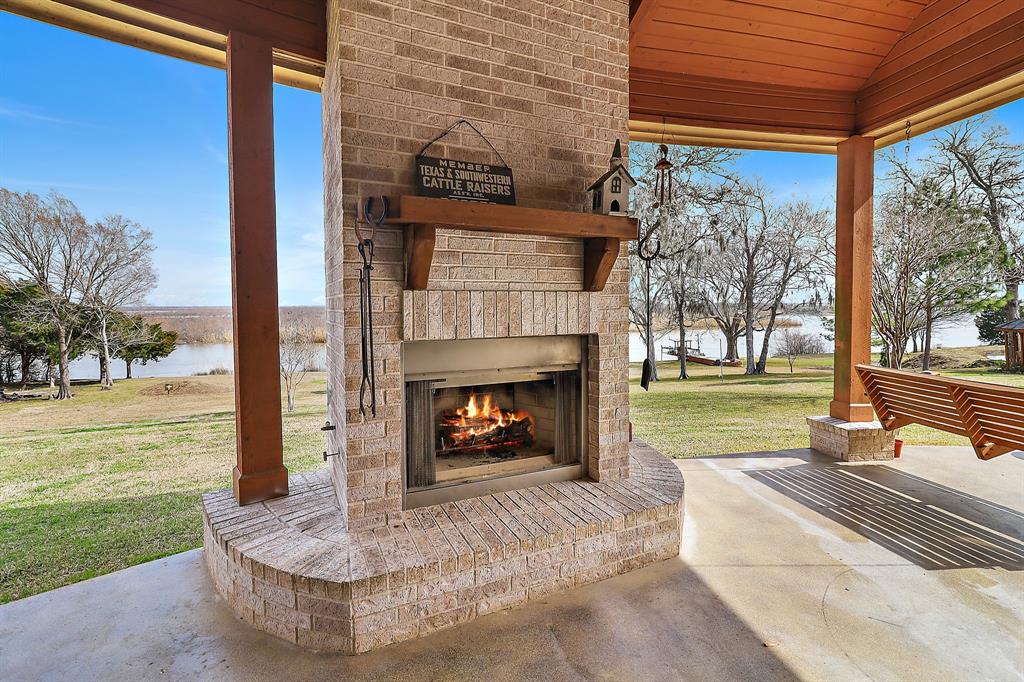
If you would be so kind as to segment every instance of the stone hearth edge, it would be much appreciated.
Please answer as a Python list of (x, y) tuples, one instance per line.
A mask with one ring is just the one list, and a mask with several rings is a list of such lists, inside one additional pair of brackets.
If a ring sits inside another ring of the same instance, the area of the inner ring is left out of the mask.
[(608, 578), (679, 554), (684, 481), (674, 463), (647, 445), (636, 441), (630, 445), (630, 478), (603, 483), (585, 480), (558, 483), (404, 511), (400, 521), (370, 531), (347, 531), (327, 470), (290, 476), (290, 495), (239, 508), (228, 489), (203, 495), (205, 555), (218, 591), (237, 616), (261, 630), (313, 650), (355, 654), (419, 636), (558, 591)]

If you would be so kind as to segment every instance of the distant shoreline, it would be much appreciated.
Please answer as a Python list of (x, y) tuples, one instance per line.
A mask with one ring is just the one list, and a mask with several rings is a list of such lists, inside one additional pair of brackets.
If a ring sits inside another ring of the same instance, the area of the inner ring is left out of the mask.
[[(159, 323), (164, 330), (177, 332), (179, 344), (196, 344), (231, 343), (233, 339), (232, 310), (230, 306), (138, 306), (126, 309), (125, 313), (141, 315), (148, 323)], [(281, 327), (295, 326), (312, 329), (316, 340), (326, 340), (326, 310), (324, 306), (280, 306), (279, 313)]]

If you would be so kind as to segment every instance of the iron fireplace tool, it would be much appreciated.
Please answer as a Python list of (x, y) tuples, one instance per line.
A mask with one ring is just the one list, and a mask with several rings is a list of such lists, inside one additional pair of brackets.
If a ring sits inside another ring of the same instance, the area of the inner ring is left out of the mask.
[[(370, 227), (369, 237), (364, 236), (357, 219), (355, 228), (357, 239), (357, 249), (362, 260), (362, 266), (360, 272), (360, 323), (361, 359), (360, 412), (365, 419), (367, 406), (372, 416), (376, 418), (376, 394), (371, 274), (373, 267), (375, 234), (377, 227), (385, 221), (389, 212), (389, 202), (386, 196), (379, 196), (381, 206), (379, 213), (373, 213), (376, 201), (372, 196), (364, 201), (362, 218)], [(370, 395), (368, 406), (366, 398), (367, 391)]]

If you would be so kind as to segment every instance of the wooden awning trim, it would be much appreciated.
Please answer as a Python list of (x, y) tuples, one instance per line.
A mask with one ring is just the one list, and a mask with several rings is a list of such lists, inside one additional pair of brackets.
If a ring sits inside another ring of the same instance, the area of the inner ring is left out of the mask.
[[(193, 1), (165, 0), (131, 0), (127, 2), (115, 2), (111, 0), (5, 0), (4, 9), (34, 19), (91, 35), (208, 66), (225, 69), (228, 21), (236, 21), (256, 31), (255, 35), (275, 34), (275, 25), (282, 22), (290, 28), (274, 38), (273, 69), (275, 82), (315, 91), (320, 90), (324, 73), (326, 37), (325, 17), (318, 30), (309, 13), (307, 21), (270, 11), (240, 0)], [(307, 12), (323, 1), (291, 0), (273, 4)], [(237, 17), (231, 13), (236, 5), (242, 8)]]

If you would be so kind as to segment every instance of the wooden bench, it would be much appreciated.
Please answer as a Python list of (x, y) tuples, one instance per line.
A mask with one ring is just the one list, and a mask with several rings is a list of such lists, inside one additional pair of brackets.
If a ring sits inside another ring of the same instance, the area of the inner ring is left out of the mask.
[(979, 458), (985, 460), (1016, 450), (1024, 450), (1024, 389), (926, 374), (884, 368), (861, 364), (856, 367), (876, 414), (887, 431), (914, 423), (967, 437), (971, 442)]

